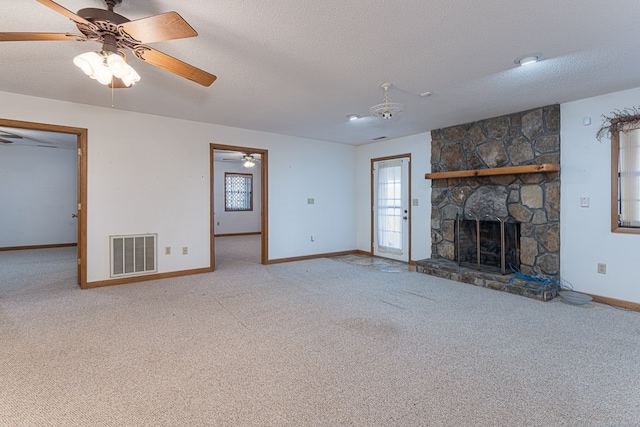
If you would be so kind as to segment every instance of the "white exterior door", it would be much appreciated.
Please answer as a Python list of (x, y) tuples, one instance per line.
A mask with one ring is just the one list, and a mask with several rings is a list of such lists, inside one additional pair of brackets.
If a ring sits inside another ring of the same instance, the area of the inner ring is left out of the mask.
[(409, 203), (409, 157), (375, 161), (373, 161), (373, 255), (393, 259), (409, 263), (409, 216), (410, 212)]

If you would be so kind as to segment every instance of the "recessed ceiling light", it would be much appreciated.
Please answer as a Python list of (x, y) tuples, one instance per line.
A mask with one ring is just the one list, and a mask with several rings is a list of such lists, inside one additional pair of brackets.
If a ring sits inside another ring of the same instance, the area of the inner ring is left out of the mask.
[(348, 117), (347, 118), (351, 121), (352, 121), (356, 120), (360, 118), (360, 116), (356, 114), (350, 114), (346, 116)]
[(538, 53), (534, 53), (536, 54), (530, 54), (524, 55), (519, 57), (514, 60), (514, 63), (521, 66), (524, 66), (533, 64), (537, 62), (542, 58), (542, 54)]

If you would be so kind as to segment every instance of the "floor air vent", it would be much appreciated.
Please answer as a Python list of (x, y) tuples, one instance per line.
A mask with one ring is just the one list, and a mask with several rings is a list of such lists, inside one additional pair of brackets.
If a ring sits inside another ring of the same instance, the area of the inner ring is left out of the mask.
[(111, 277), (116, 277), (137, 275), (149, 273), (157, 271), (156, 260), (156, 246), (157, 234), (145, 234), (142, 235), (110, 236), (111, 246)]

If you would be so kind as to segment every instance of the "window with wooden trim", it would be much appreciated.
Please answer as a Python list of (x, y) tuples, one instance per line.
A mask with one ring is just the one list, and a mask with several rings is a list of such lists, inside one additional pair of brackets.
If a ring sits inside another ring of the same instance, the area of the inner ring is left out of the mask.
[(252, 174), (231, 173), (225, 173), (225, 211), (253, 211), (253, 178)]
[(632, 233), (640, 234), (640, 116), (632, 116), (619, 121), (612, 121), (611, 127), (612, 167), (611, 190), (611, 227), (613, 232)]

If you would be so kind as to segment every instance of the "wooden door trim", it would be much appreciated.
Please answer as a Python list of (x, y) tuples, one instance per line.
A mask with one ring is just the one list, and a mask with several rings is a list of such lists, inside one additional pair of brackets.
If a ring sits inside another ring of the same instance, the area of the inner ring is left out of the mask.
[(370, 159), (370, 211), (371, 215), (370, 220), (370, 249), (372, 257), (375, 253), (374, 248), (374, 217), (375, 213), (373, 209), (374, 207), (374, 164), (377, 162), (389, 160), (408, 158), (408, 163), (407, 167), (408, 179), (407, 186), (408, 184), (408, 211), (409, 215), (408, 230), (408, 262), (411, 263), (412, 229), (412, 205), (411, 201), (412, 191), (412, 170), (411, 172), (412, 160), (411, 153), (401, 154)]
[(214, 216), (214, 166), (215, 160), (214, 158), (215, 150), (224, 150), (248, 152), (260, 154), (261, 158), (260, 164), (261, 174), (261, 264), (269, 264), (268, 249), (268, 187), (267, 183), (268, 179), (268, 150), (243, 146), (238, 146), (210, 143), (210, 178), (209, 182), (210, 186), (210, 219), (209, 223), (210, 245), (210, 265), (213, 270), (215, 267), (215, 247)]
[(77, 183), (77, 199), (79, 205), (78, 214), (78, 283), (82, 289), (87, 288), (87, 272), (86, 268), (87, 252), (87, 161), (87, 148), (88, 142), (87, 138), (88, 130), (83, 128), (65, 126), (32, 122), (4, 119), (0, 118), (0, 126), (41, 131), (71, 134), (76, 135), (77, 139), (78, 161), (77, 172), (78, 176)]

